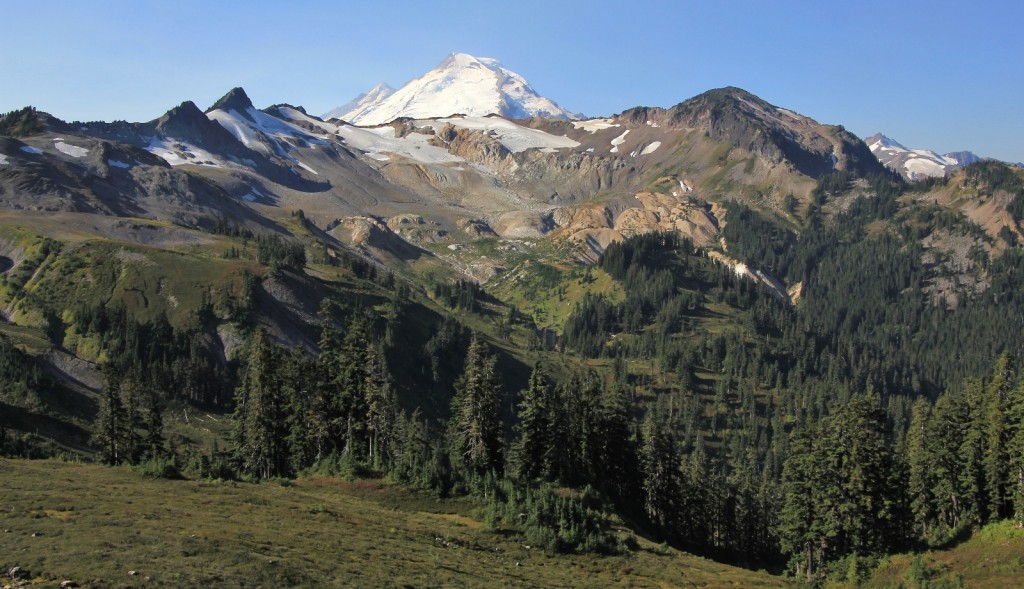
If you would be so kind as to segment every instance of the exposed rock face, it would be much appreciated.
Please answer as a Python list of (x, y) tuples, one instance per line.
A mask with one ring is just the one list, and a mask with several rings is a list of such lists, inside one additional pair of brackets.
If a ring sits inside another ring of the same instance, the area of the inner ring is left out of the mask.
[(430, 144), (447, 149), (451, 153), (467, 160), (483, 164), (499, 170), (504, 170), (513, 164), (511, 153), (502, 143), (482, 132), (456, 127), (451, 124), (446, 124), (429, 140)]
[(559, 234), (573, 235), (576, 240), (585, 239), (603, 249), (609, 241), (618, 241), (623, 238), (656, 231), (674, 231), (694, 241), (696, 245), (706, 246), (715, 243), (719, 234), (719, 222), (710, 205), (691, 194), (683, 195), (645, 192), (637, 194), (631, 202), (621, 206), (591, 205), (558, 208), (552, 212), (552, 219), (557, 226)]
[(191, 101), (186, 101), (148, 124), (155, 134), (188, 142), (213, 152), (218, 153), (229, 151), (243, 157), (253, 157), (256, 153), (250, 153), (226, 130), (219, 124), (211, 120)]

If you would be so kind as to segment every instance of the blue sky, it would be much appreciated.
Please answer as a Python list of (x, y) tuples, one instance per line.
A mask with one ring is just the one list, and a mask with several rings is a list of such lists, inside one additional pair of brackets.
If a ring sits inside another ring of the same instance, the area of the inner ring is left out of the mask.
[(66, 120), (151, 120), (186, 99), (206, 108), (234, 85), (244, 86), (258, 108), (285, 101), (319, 115), (384, 80), (396, 87), (434, 67), (454, 50), (494, 58), (525, 77), (537, 91), (569, 109), (594, 116), (613, 114), (637, 105), (670, 106), (714, 87), (739, 86), (769, 101), (827, 123), (840, 124), (863, 138), (880, 130), (910, 147), (927, 147), (943, 152), (964, 149), (1005, 160), (1024, 161), (1024, 2), (821, 1), (538, 1), (495, 2), (427, 1), (195, 2), (35, 0), (3, 3), (4, 30), (0, 38), (0, 112), (31, 104)]

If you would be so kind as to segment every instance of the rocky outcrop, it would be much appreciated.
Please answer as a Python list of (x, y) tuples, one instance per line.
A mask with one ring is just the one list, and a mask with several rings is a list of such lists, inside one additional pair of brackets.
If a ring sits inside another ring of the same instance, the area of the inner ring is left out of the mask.
[(462, 128), (447, 123), (427, 141), (432, 145), (446, 149), (452, 154), (473, 162), (482, 164), (497, 170), (504, 170), (514, 163), (511, 152), (498, 140), (481, 131)]

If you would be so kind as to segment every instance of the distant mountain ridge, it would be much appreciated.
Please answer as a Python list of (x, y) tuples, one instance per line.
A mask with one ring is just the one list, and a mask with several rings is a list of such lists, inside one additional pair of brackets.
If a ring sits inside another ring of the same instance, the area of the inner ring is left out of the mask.
[(906, 179), (911, 181), (930, 177), (943, 177), (952, 171), (985, 159), (969, 151), (958, 151), (941, 155), (932, 150), (909, 148), (879, 132), (864, 140), (874, 155), (887, 167), (899, 173)]
[(326, 113), (325, 118), (340, 118), (350, 123), (365, 126), (384, 124), (403, 117), (418, 119), (446, 117), (451, 115), (482, 116), (495, 114), (510, 118), (540, 117), (567, 120), (578, 119), (582, 116), (562, 108), (552, 100), (538, 94), (522, 76), (501, 66), (497, 60), (477, 57), (463, 53), (453, 53), (432, 70), (393, 91), (385, 84), (380, 85), (349, 103)]
[(335, 119), (346, 119), (346, 117), (356, 117), (361, 115), (390, 96), (395, 93), (395, 89), (386, 83), (381, 82), (369, 91), (361, 94), (348, 103), (331, 110), (324, 114), (322, 118), (326, 120)]

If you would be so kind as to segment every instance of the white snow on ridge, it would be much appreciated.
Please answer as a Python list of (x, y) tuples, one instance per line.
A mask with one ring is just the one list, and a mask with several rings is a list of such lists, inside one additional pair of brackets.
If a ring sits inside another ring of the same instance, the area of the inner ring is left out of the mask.
[(8, 160), (6, 155), (2, 154), (0, 154), (0, 165), (6, 165), (8, 164)]
[(66, 143), (60, 139), (55, 139), (54, 147), (61, 152), (72, 157), (79, 158), (85, 157), (89, 151), (87, 148), (76, 146)]
[(617, 137), (611, 140), (611, 145), (613, 146), (610, 150), (611, 153), (618, 153), (618, 147), (624, 143), (626, 136), (629, 132), (628, 128), (627, 130)]
[(44, 153), (39, 149), (29, 145), (20, 146), (20, 150), (26, 153), (34, 155), (41, 155)]
[[(295, 141), (317, 144), (325, 144), (324, 135), (318, 135), (262, 111), (250, 107), (244, 115), (234, 110), (226, 111), (220, 109), (207, 113), (207, 117), (220, 124), (248, 148), (270, 155), (277, 155), (291, 159), (286, 146)], [(297, 120), (296, 114), (302, 115), (298, 110), (282, 108), (281, 111), (289, 110), (288, 119)], [(316, 119), (306, 117), (311, 123)]]
[(107, 164), (109, 166), (124, 169), (130, 168), (130, 164), (118, 160), (108, 159)]
[(615, 124), (611, 118), (605, 118), (601, 119), (593, 119), (571, 122), (576, 129), (582, 129), (592, 134), (597, 132), (597, 131), (620, 126), (619, 124)]
[[(515, 154), (532, 148), (538, 148), (544, 151), (553, 151), (558, 149), (578, 147), (579, 143), (564, 136), (556, 136), (540, 130), (520, 126), (511, 121), (498, 117), (461, 117), (457, 118), (440, 119), (435, 122), (441, 124), (451, 124), (456, 127), (472, 130), (492, 132), (501, 144)], [(424, 127), (429, 126), (437, 128), (432, 121), (417, 121), (418, 126)]]
[(655, 141), (650, 144), (643, 149), (640, 153), (640, 155), (648, 155), (655, 152), (661, 145), (661, 141)]

